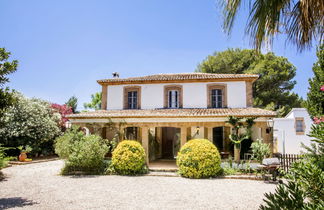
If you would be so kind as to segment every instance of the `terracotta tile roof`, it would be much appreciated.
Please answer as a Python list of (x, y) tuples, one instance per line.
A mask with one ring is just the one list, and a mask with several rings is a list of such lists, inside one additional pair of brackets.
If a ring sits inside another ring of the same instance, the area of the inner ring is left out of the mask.
[(118, 83), (119, 83), (150, 82), (161, 81), (161, 82), (185, 80), (185, 81), (196, 80), (205, 80), (226, 79), (230, 80), (245, 79), (256, 80), (259, 76), (260, 75), (252, 74), (221, 74), (201, 73), (178, 73), (174, 74), (160, 74), (144, 76), (140, 77), (119, 78), (105, 79), (96, 81), (100, 84), (107, 83), (111, 84)]
[(157, 117), (161, 118), (174, 117), (215, 117), (238, 116), (261, 116), (259, 117), (266, 116), (275, 116), (276, 112), (271, 111), (258, 108), (234, 108), (212, 109), (198, 109), (152, 109), (130, 110), (101, 110), (89, 112), (86, 112), (75, 114), (70, 115), (67, 117), (71, 119), (76, 118), (136, 118)]

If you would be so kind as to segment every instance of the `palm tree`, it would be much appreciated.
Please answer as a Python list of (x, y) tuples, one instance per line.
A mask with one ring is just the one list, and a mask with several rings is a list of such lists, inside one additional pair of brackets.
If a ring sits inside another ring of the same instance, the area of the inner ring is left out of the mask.
[(312, 42), (315, 40), (323, 44), (324, 24), (324, 0), (251, 0), (247, 1), (237, 0), (220, 0), (224, 15), (224, 21), (223, 25), (224, 29), (227, 33), (230, 33), (233, 27), (234, 22), (239, 10), (242, 6), (243, 2), (248, 2), (249, 12), (249, 16), (246, 27), (246, 32), (251, 38), (252, 43), (259, 52), (262, 46), (267, 43), (272, 44), (274, 36), (278, 34), (287, 34), (287, 41), (297, 46), (297, 50), (301, 51), (312, 46)]

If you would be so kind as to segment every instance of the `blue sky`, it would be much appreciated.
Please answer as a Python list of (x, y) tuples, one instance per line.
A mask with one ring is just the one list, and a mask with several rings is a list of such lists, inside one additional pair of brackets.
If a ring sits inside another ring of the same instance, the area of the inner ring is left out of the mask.
[[(29, 97), (37, 97), (57, 103), (65, 103), (71, 95), (75, 95), (79, 100), (79, 109), (83, 108), (83, 103), (89, 101), (91, 94), (100, 90), (100, 86), (96, 83), (96, 79), (110, 78), (113, 71), (120, 72), (121, 77), (137, 76), (160, 73), (193, 72), (198, 64), (208, 55), (216, 51), (222, 51), (228, 48), (251, 48), (248, 37), (244, 36), (244, 31), (246, 12), (242, 12), (237, 20), (233, 32), (230, 37), (223, 33), (221, 25), (222, 20), (220, 11), (217, 5), (217, 0), (206, 0), (202, 1), (192, 0), (121, 0), (117, 1), (103, 0), (57, 0), (53, 1), (35, 0), (22, 1), (18, 0), (0, 0), (0, 17), (1, 21), (0, 46), (12, 52), (12, 58), (19, 60), (19, 70), (10, 76), (9, 87), (17, 90)], [(285, 45), (284, 36), (276, 39), (273, 48), (274, 54), (287, 57), (297, 68), (296, 85), (294, 91), (305, 98), (308, 86), (308, 80), (312, 75), (311, 67), (316, 60), (315, 48), (298, 54), (295, 46)]]

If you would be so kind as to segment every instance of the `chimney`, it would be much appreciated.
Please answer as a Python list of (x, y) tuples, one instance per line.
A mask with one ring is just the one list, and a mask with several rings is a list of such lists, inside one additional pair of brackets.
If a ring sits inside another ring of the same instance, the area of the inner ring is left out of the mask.
[(119, 73), (117, 72), (113, 72), (112, 74), (113, 78), (119, 78)]

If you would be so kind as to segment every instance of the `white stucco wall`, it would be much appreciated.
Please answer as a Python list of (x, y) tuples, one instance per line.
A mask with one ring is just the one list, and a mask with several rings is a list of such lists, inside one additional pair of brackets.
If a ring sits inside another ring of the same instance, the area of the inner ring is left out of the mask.
[[(299, 108), (295, 108), (284, 118), (274, 118), (274, 139), (277, 140), (278, 152), (284, 153), (291, 154), (297, 154), (304, 150), (301, 146), (301, 142), (308, 146), (311, 144), (311, 138), (306, 135), (310, 132), (311, 124), (312, 126), (312, 121), (307, 112), (306, 109)], [(305, 135), (297, 135), (295, 128), (295, 117), (303, 117), (305, 124)]]
[[(207, 108), (207, 84), (218, 84), (214, 82), (212, 83), (181, 83), (183, 90), (183, 108)], [(132, 84), (137, 86), (141, 86), (141, 109), (148, 109), (163, 108), (164, 92), (164, 85), (179, 85), (177, 84), (165, 83), (167, 84)], [(219, 84), (227, 84), (227, 103), (229, 108), (241, 108), (246, 107), (246, 86), (244, 81), (240, 82), (223, 82)], [(112, 86), (108, 86), (107, 95), (107, 109), (123, 109), (123, 90), (124, 86), (130, 86), (128, 85), (116, 85)]]

